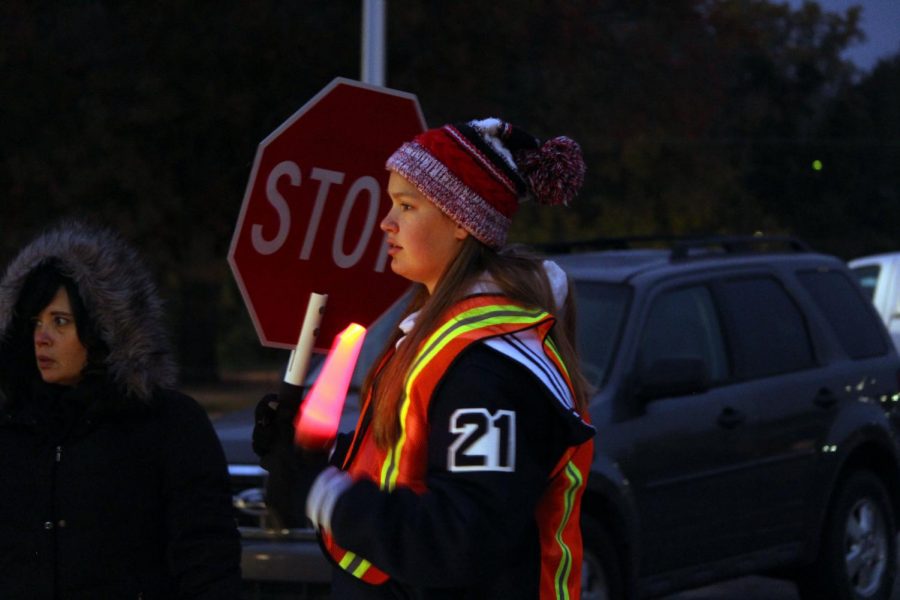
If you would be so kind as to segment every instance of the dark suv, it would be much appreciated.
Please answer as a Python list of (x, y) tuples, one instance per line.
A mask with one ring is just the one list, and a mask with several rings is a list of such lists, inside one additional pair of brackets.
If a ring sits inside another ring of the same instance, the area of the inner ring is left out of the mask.
[[(583, 599), (650, 597), (752, 572), (796, 578), (803, 599), (888, 599), (896, 571), (896, 516), (900, 507), (900, 396), (898, 390), (900, 363), (886, 330), (842, 261), (810, 251), (792, 239), (730, 238), (675, 243), (671, 248), (592, 251), (587, 246), (553, 257), (575, 282), (578, 305), (578, 340), (585, 373), (596, 389), (589, 408), (597, 431), (595, 459), (582, 511), (586, 553)], [(327, 579), (328, 571), (308, 531), (246, 531), (244, 568), (248, 579), (266, 577), (265, 565), (291, 565), (281, 573), (300, 583)], [(218, 423), (233, 468), (255, 464), (249, 450), (250, 422), (240, 433), (243, 455), (231, 444), (233, 432), (225, 420)], [(375, 347), (385, 338), (380, 329), (396, 319), (393, 313), (368, 335)], [(245, 506), (264, 507), (255, 493), (244, 492)], [(265, 553), (252, 555), (264, 543)]]

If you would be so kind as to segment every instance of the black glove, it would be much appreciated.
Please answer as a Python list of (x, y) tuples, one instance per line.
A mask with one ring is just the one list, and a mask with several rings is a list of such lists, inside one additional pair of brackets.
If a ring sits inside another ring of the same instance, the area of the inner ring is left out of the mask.
[(257, 404), (255, 411), (255, 422), (252, 437), (252, 443), (253, 451), (262, 459), (281, 443), (293, 442), (293, 422), (302, 400), (302, 393), (304, 388), (283, 382), (278, 394), (267, 393)]
[(278, 395), (269, 393), (265, 395), (257, 404), (255, 410), (255, 421), (252, 436), (252, 447), (257, 456), (262, 457), (271, 452), (277, 437), (277, 433), (275, 425), (276, 411), (278, 404)]
[(327, 451), (313, 452), (295, 446), (293, 423), (302, 401), (304, 388), (283, 382), (278, 394), (267, 394), (258, 403), (255, 410), (255, 423), (252, 438), (253, 451), (260, 457), (260, 465), (270, 473), (266, 481), (266, 501), (268, 509), (269, 527), (277, 529), (300, 527), (306, 524), (304, 505), (310, 486), (317, 475), (327, 464)]

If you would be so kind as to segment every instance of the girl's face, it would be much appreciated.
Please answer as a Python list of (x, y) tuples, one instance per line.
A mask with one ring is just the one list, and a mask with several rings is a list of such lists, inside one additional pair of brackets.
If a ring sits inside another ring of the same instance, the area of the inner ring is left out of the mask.
[(51, 301), (33, 320), (34, 327), (33, 336), (37, 366), (44, 382), (70, 386), (76, 385), (82, 378), (82, 371), (86, 364), (88, 353), (86, 348), (79, 339), (69, 297), (65, 287), (60, 287)]
[(423, 283), (431, 294), (446, 269), (459, 252), (469, 233), (446, 215), (405, 178), (395, 172), (391, 172), (388, 187), (388, 193), (392, 202), (391, 208), (379, 225), (386, 234), (389, 247), (388, 253), (392, 258), (391, 267), (394, 272), (412, 281)]

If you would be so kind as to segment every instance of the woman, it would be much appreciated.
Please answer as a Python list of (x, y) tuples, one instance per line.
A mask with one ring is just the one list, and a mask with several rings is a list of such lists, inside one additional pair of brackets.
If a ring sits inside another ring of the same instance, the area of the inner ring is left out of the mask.
[(333, 597), (345, 600), (376, 598), (579, 598), (582, 547), (578, 512), (592, 457), (593, 428), (586, 422), (585, 393), (570, 335), (573, 316), (566, 276), (556, 265), (501, 250), (518, 202), (530, 196), (546, 204), (566, 204), (583, 181), (584, 165), (578, 145), (566, 137), (543, 142), (495, 118), (429, 130), (397, 150), (387, 162), (392, 207), (380, 225), (387, 236), (393, 271), (415, 283), (419, 289), (396, 336), (391, 339), (364, 386), (364, 406), (355, 434), (314, 482), (306, 501), (307, 516), (320, 531), (326, 552), (334, 561)]
[(0, 285), (0, 476), (4, 488), (0, 498), (0, 598), (54, 599), (97, 598), (238, 598), (240, 546), (231, 510), (229, 483), (223, 453), (207, 416), (195, 401), (171, 389), (176, 375), (164, 327), (162, 306), (153, 283), (134, 252), (113, 234), (70, 222), (37, 238), (12, 261)]

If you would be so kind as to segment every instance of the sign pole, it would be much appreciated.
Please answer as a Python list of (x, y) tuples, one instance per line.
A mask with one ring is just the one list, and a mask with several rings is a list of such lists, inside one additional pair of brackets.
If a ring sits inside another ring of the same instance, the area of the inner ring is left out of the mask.
[(361, 82), (384, 87), (385, 83), (385, 62), (386, 0), (362, 0), (362, 8), (363, 16), (362, 20), (361, 67)]

